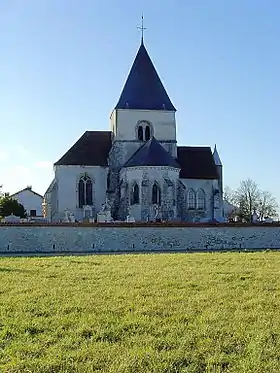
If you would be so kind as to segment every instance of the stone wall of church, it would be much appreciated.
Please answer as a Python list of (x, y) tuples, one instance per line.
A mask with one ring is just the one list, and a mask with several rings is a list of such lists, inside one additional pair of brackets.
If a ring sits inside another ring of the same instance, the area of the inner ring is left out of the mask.
[(127, 141), (119, 141), (117, 140), (113, 142), (112, 148), (109, 155), (109, 164), (110, 168), (117, 169), (118, 169), (123, 166), (126, 161), (131, 158), (132, 155), (143, 145), (142, 141), (135, 140)]
[(58, 212), (56, 215), (56, 220), (64, 219), (65, 215), (65, 210), (67, 209), (74, 213), (75, 216), (78, 221), (82, 220), (83, 216), (83, 210), (78, 208), (78, 183), (81, 176), (87, 173), (93, 182), (93, 194), (94, 212), (99, 212), (106, 197), (107, 173), (108, 172), (107, 168), (96, 166), (56, 166), (55, 173), (55, 177), (57, 181), (58, 191)]
[[(161, 194), (160, 213), (163, 220), (173, 220), (177, 217), (176, 194), (176, 186), (179, 175), (179, 169), (168, 167), (132, 167), (121, 170), (120, 175), (120, 181), (125, 180), (128, 185), (127, 191), (130, 197), (133, 187), (137, 182), (140, 192), (140, 197), (139, 204), (130, 204), (130, 212), (136, 221), (146, 221), (148, 220), (153, 221), (155, 217), (155, 207), (152, 203), (152, 188), (154, 183), (156, 182), (160, 188)], [(129, 202), (130, 198), (128, 198)]]
[(60, 252), (128, 251), (171, 250), (203, 250), (208, 249), (212, 250), (225, 249), (265, 249), (269, 248), (280, 249), (280, 226), (226, 226), (204, 227), (200, 226), (194, 227), (172, 227), (168, 226), (124, 227), (111, 225), (107, 227), (93, 226), (17, 226), (0, 226), (0, 253), (34, 253), (47, 252), (51, 253)]
[(152, 124), (153, 129), (153, 133), (156, 139), (160, 141), (163, 140), (176, 140), (176, 127), (175, 112), (166, 111), (162, 110), (130, 110), (127, 109), (123, 110), (116, 110), (114, 114), (111, 115), (111, 129), (115, 129), (115, 140), (130, 140), (137, 139), (136, 127), (139, 121), (147, 121)]
[[(217, 188), (218, 186), (217, 180), (211, 180), (189, 179), (180, 179), (186, 188), (184, 192), (184, 199), (181, 195), (181, 206), (178, 208), (181, 212), (181, 221), (196, 221), (202, 219), (210, 219), (214, 218), (218, 219), (218, 218), (222, 217), (222, 204), (220, 204), (220, 208), (213, 211), (213, 188)], [(188, 209), (188, 192), (191, 188), (197, 193), (198, 190), (201, 189), (205, 192), (205, 209), (201, 211), (197, 209)]]

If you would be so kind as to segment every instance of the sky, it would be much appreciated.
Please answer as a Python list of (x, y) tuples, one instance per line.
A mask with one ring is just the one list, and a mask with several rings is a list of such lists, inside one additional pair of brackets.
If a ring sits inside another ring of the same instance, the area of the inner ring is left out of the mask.
[(38, 193), (44, 194), (53, 177), (53, 165), (86, 130), (109, 130), (109, 114), (116, 104), (128, 73), (140, 44), (140, 32), (137, 28), (141, 23), (141, 14), (144, 13), (145, 30), (145, 44), (167, 91), (177, 110), (177, 140), (179, 145), (217, 146), (224, 168), (224, 184), (235, 189), (242, 180), (250, 178), (257, 182), (260, 188), (269, 191), (280, 201), (280, 174), (278, 170), (280, 129), (280, 2), (276, 0), (144, 0), (140, 2), (124, 0), (38, 0), (0, 0), (0, 182), (6, 192), (13, 193), (29, 185)]

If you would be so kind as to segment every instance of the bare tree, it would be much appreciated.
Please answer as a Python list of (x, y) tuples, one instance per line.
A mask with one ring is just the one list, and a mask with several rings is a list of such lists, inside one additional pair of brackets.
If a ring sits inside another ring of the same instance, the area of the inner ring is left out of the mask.
[(277, 211), (278, 209), (278, 205), (276, 199), (272, 196), (270, 192), (266, 191), (261, 191), (260, 194), (260, 199), (259, 204), (257, 210), (260, 220), (262, 220), (265, 218), (274, 218), (278, 215)]
[(239, 213), (240, 218), (246, 221), (251, 221), (251, 218), (258, 205), (260, 197), (260, 193), (258, 187), (256, 183), (250, 179), (240, 182), (240, 185), (234, 194), (234, 199), (235, 203), (238, 207)]
[(239, 219), (249, 222), (252, 220), (252, 215), (256, 212), (261, 221), (266, 217), (273, 218), (277, 216), (277, 210), (278, 206), (275, 198), (269, 192), (260, 190), (256, 182), (250, 179), (244, 180), (246, 181), (241, 181), (240, 185), (234, 193), (233, 191), (232, 201), (234, 205), (238, 208), (238, 214)]
[(229, 204), (233, 204), (234, 202), (234, 192), (230, 187), (226, 186), (225, 187), (223, 193), (223, 197), (224, 201), (225, 201)]

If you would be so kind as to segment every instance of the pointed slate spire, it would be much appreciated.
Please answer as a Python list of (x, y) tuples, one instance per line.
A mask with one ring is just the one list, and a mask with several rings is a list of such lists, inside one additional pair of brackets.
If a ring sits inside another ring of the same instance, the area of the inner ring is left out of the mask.
[(216, 166), (222, 166), (222, 161), (221, 163), (220, 157), (217, 150), (216, 143), (215, 145), (213, 155), (213, 156)]
[(124, 166), (125, 167), (148, 166), (168, 166), (176, 168), (180, 168), (179, 164), (176, 161), (162, 146), (153, 136), (152, 138), (136, 151), (132, 157), (128, 160)]
[(140, 47), (134, 61), (120, 97), (115, 109), (156, 110), (176, 111), (158, 75), (146, 49), (142, 37)]

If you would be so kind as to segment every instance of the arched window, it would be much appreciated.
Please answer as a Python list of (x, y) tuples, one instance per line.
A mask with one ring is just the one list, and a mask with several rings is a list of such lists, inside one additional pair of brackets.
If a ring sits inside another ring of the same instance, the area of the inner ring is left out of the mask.
[(196, 196), (197, 198), (197, 202), (196, 200), (197, 205), (197, 209), (200, 210), (204, 210), (205, 208), (205, 193), (203, 189), (199, 189), (197, 192)]
[(91, 178), (87, 175), (85, 175), (81, 177), (78, 183), (78, 196), (79, 208), (81, 208), (85, 205), (93, 205), (93, 187)]
[(85, 185), (83, 180), (81, 178), (79, 181), (78, 187), (78, 191), (79, 197), (78, 195), (79, 203), (79, 208), (82, 208), (85, 203)]
[(152, 188), (152, 204), (156, 204), (160, 205), (161, 203), (161, 192), (160, 188), (157, 183), (154, 183), (153, 187)]
[(138, 128), (138, 140), (143, 141), (143, 127), (140, 125)]
[(150, 127), (148, 124), (145, 129), (145, 140), (148, 141), (150, 139), (151, 135)]
[(140, 201), (139, 194), (139, 187), (137, 183), (135, 183), (132, 189), (131, 198), (131, 205), (138, 204), (139, 204), (139, 199)]
[(153, 128), (151, 123), (147, 121), (143, 120), (138, 122), (136, 128), (136, 138), (141, 141), (148, 141), (153, 135)]
[(92, 182), (89, 178), (86, 182), (86, 205), (92, 205), (93, 203)]
[(187, 197), (187, 201), (188, 209), (193, 210), (196, 208), (196, 195), (194, 190), (193, 189), (189, 189)]

